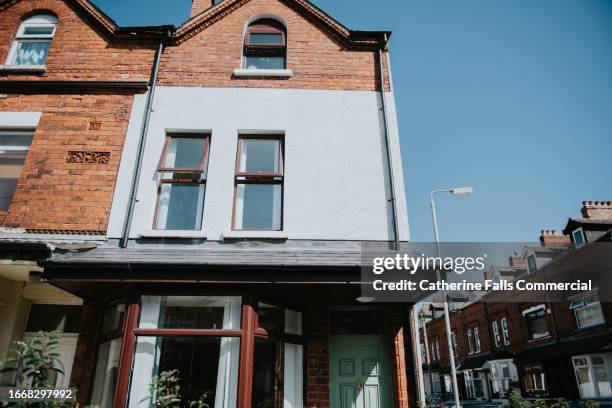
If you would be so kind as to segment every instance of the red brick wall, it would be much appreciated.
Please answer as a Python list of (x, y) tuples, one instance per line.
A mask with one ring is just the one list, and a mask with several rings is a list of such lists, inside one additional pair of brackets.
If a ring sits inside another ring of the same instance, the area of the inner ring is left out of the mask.
[(397, 408), (407, 408), (409, 405), (409, 389), (406, 368), (407, 363), (405, 349), (405, 340), (404, 336), (410, 336), (409, 332), (405, 333), (402, 321), (402, 311), (400, 307), (391, 308), (391, 331), (393, 338), (393, 348), (392, 352), (393, 372), (394, 398), (394, 406)]
[(27, 80), (148, 80), (156, 46), (155, 42), (144, 46), (132, 40), (121, 44), (109, 44), (110, 39), (92, 23), (87, 23), (76, 11), (61, 0), (23, 0), (4, 8), (0, 8), (0, 63), (4, 63), (20, 23), (24, 17), (39, 10), (55, 14), (58, 19), (58, 24), (46, 62), (47, 72), (41, 75), (0, 75), (0, 80), (10, 79)]
[(71, 375), (70, 386), (77, 389), (77, 400), (82, 407), (88, 404), (91, 393), (95, 370), (97, 350), (97, 337), (100, 319), (100, 314), (97, 308), (91, 304), (84, 304), (83, 309), (81, 328), (78, 339)]
[[(251, 0), (215, 23), (179, 45), (168, 47), (163, 57), (160, 72), (160, 85), (185, 86), (289, 88), (351, 90), (376, 90), (378, 66), (375, 51), (357, 51), (349, 50), (331, 38), (330, 35), (306, 19), (295, 10), (279, 0)], [(283, 19), (288, 25), (288, 35), (287, 68), (293, 70), (293, 76), (289, 79), (243, 79), (233, 78), (233, 70), (241, 67), (242, 46), (245, 25), (250, 18), (261, 14), (273, 14)]]
[[(43, 112), (33, 140), (11, 205), (7, 214), (0, 214), (0, 226), (63, 232), (73, 231), (77, 232), (102, 233), (106, 230), (118, 168), (128, 122), (125, 112), (131, 111), (133, 95), (92, 94), (86, 95), (55, 94), (51, 95), (12, 95), (0, 100), (0, 111), (28, 111)], [(111, 152), (108, 164), (92, 163), (67, 163), (68, 151), (90, 151)], [(101, 121), (101, 130), (89, 130), (89, 121)]]
[(328, 312), (325, 308), (313, 307), (309, 314), (310, 320), (308, 326), (307, 361), (306, 374), (307, 372), (307, 388), (305, 392), (306, 397), (305, 406), (309, 408), (329, 408), (329, 333), (330, 333)]

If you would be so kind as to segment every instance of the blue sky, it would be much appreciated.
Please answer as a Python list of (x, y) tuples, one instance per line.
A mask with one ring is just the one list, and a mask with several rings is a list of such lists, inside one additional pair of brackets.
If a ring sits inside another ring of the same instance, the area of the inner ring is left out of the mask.
[[(580, 201), (612, 199), (612, 2), (605, 0), (350, 0), (315, 0), (316, 4), (351, 29), (389, 29), (393, 31), (391, 42), (392, 65), (399, 119), (403, 162), (412, 240), (427, 241), (433, 238), (428, 196), (431, 189), (470, 185), (476, 190), (472, 196), (439, 196), (438, 203), (441, 240), (450, 241), (535, 241), (543, 228), (562, 229), (569, 216), (579, 216)], [(121, 25), (181, 24), (189, 14), (190, 0), (93, 0)]]

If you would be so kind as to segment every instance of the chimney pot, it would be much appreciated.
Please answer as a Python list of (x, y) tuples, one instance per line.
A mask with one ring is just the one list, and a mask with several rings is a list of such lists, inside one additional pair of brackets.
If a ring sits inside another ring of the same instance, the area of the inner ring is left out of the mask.
[(590, 219), (612, 219), (612, 201), (596, 201), (590, 200), (588, 201), (583, 201), (583, 205), (581, 209), (582, 217)]
[(558, 234), (556, 230), (552, 229), (542, 229), (541, 232), (540, 239), (541, 245), (546, 247), (555, 246), (565, 246), (571, 243), (570, 237), (560, 234)]

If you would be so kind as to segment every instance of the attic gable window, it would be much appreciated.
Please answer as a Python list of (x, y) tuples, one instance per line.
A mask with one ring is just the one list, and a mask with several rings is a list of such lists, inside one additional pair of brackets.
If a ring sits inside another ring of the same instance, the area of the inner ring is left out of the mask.
[(43, 67), (47, 58), (50, 46), (56, 30), (57, 20), (55, 16), (44, 14), (39, 14), (30, 17), (23, 21), (19, 27), (13, 43), (9, 52), (6, 64), (10, 66), (29, 67)]
[(245, 37), (243, 54), (244, 68), (249, 69), (282, 70), (286, 69), (286, 28), (279, 22), (272, 19), (260, 19), (250, 24), (247, 29)]

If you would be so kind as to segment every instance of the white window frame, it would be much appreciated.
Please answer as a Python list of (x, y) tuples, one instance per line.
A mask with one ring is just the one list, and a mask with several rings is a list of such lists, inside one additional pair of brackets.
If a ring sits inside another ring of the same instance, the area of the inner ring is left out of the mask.
[[(604, 369), (608, 376), (608, 382), (612, 381), (610, 380), (610, 369), (605, 354), (587, 354), (572, 356), (572, 365), (573, 365), (576, 382), (576, 384), (579, 390), (582, 399), (589, 398), (589, 399), (594, 398), (610, 398), (610, 396), (601, 397), (601, 391), (599, 387), (599, 381), (596, 380), (596, 374), (592, 358), (594, 357), (598, 357), (602, 359), (604, 363)], [(580, 388), (576, 368), (587, 368), (589, 374), (589, 378), (593, 386), (594, 391), (596, 395), (594, 396), (583, 396)], [(576, 360), (581, 358), (587, 359), (587, 364), (576, 366)]]
[(470, 328), (467, 332), (468, 344), (468, 354), (473, 354), (474, 352), (474, 345), (472, 331)]
[[(30, 145), (21, 145), (17, 146), (13, 145), (2, 145), (2, 136), (31, 136), (33, 139), (35, 131), (33, 130), (8, 130), (0, 128), (0, 155), (6, 154), (17, 153), (24, 153), (27, 159), (27, 153), (30, 149)], [(11, 197), (11, 201), (14, 196), (14, 191)], [(23, 172), (23, 166), (21, 170)]]
[[(47, 42), (51, 45), (52, 40), (54, 37), (57, 27), (57, 19), (55, 16), (48, 14), (38, 14), (30, 17), (21, 23), (18, 29), (15, 37), (8, 54), (6, 62), (6, 66), (23, 66), (16, 64), (17, 52), (21, 43), (38, 42)], [(26, 34), (26, 29), (31, 27), (44, 28), (51, 28), (51, 34)], [(47, 58), (42, 64), (34, 65), (22, 65), (25, 67), (44, 67)]]
[(451, 338), (453, 350), (454, 353), (456, 358), (458, 357), (458, 347), (456, 333), (457, 332), (453, 331), (451, 333)]
[(504, 345), (508, 346), (510, 343), (509, 331), (506, 317), (501, 319), (501, 324), (503, 339)]
[[(605, 323), (605, 319), (597, 291), (596, 289), (592, 291), (574, 296), (568, 299), (570, 303), (569, 308), (573, 311), (576, 323), (577, 328), (581, 329), (596, 326)], [(585, 325), (581, 325), (577, 312), (582, 309), (588, 308), (589, 307), (593, 307), (597, 308), (599, 315), (599, 320), (589, 324)]]
[(479, 334), (478, 327), (476, 327), (473, 329), (474, 333), (475, 343), (476, 349), (476, 353), (482, 352), (481, 351), (481, 344)]
[[(587, 244), (586, 236), (582, 227), (579, 227), (571, 232), (572, 237), (572, 241), (574, 244), (576, 248), (581, 247)], [(580, 235), (582, 239), (582, 243), (578, 244), (577, 245), (575, 237), (579, 234)]]
[(498, 324), (497, 320), (491, 323), (494, 340), (495, 346), (495, 347), (499, 347), (501, 342)]

